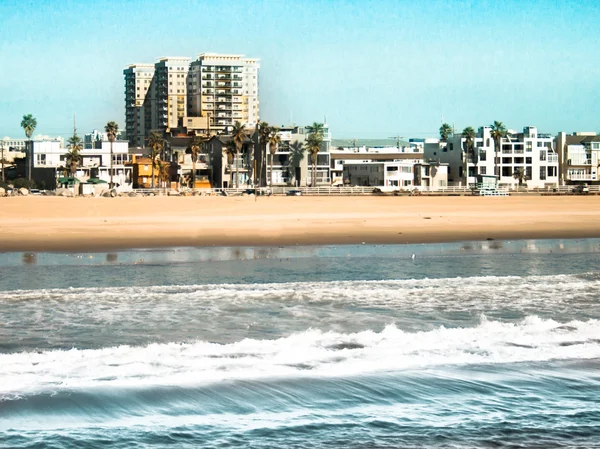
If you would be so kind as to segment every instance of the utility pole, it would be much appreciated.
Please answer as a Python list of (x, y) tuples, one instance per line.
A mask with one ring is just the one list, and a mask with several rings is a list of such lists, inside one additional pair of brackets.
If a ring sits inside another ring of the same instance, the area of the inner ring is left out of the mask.
[(397, 147), (399, 151), (400, 148), (400, 143), (402, 138), (403, 140), (404, 136), (396, 135), (398, 136), (392, 136), (388, 138), (392, 139), (396, 139), (397, 143)]

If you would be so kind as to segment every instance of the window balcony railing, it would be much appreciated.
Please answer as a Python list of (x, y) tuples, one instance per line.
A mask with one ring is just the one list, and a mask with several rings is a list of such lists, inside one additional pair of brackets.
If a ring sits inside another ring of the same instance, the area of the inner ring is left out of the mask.
[(591, 181), (592, 179), (592, 174), (590, 173), (576, 173), (578, 174), (572, 173), (567, 173), (567, 179), (575, 181)]

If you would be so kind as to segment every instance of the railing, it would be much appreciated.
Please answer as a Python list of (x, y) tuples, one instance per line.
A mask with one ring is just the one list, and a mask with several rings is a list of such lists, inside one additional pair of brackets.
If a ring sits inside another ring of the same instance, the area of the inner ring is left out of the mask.
[[(488, 189), (479, 191), (471, 187), (463, 186), (433, 187), (418, 186), (389, 188), (369, 186), (351, 186), (335, 187), (331, 186), (301, 187), (278, 186), (255, 188), (248, 186), (241, 186), (237, 188), (199, 188), (193, 189), (184, 187), (179, 190), (174, 190), (168, 187), (161, 187), (131, 190), (131, 192), (146, 195), (152, 194), (157, 195), (165, 195), (186, 193), (191, 194), (209, 196), (240, 196), (257, 191), (261, 194), (286, 195), (291, 191), (300, 191), (302, 195), (310, 196), (325, 195), (335, 196), (372, 195), (378, 191), (390, 195), (429, 195), (478, 194), (482, 196), (506, 196), (510, 193), (532, 193), (573, 194), (574, 185), (549, 187), (529, 188), (515, 186), (509, 189), (504, 188)], [(587, 186), (590, 193), (600, 194), (600, 185)]]
[(566, 175), (567, 179), (571, 180), (580, 181), (591, 181), (592, 179), (592, 174), (590, 173), (586, 173), (582, 174), (568, 174)]

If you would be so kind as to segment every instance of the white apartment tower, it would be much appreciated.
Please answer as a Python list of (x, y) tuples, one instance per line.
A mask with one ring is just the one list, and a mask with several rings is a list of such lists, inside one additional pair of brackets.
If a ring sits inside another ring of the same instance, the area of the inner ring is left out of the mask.
[(248, 128), (253, 128), (259, 120), (258, 81), (259, 59), (245, 58), (241, 55), (229, 55), (210, 53), (204, 53), (197, 56), (196, 60), (191, 63), (188, 78), (188, 116), (202, 117), (209, 116), (211, 129), (225, 131), (238, 120)]
[(150, 64), (132, 64), (123, 70), (125, 81), (125, 128), (127, 137), (131, 146), (144, 146), (145, 126), (143, 107), (154, 76), (154, 65)]

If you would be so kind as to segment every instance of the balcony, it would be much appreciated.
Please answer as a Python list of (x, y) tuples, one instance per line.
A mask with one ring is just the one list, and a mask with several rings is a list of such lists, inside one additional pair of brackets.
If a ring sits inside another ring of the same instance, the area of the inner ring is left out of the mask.
[(592, 163), (591, 159), (590, 158), (582, 157), (577, 157), (575, 156), (567, 160), (567, 165), (591, 165)]
[(568, 180), (577, 181), (591, 181), (596, 179), (595, 175), (593, 178), (591, 173), (567, 173), (567, 178)]
[(556, 154), (548, 154), (547, 157), (547, 161), (550, 163), (557, 163), (558, 161), (558, 155)]

